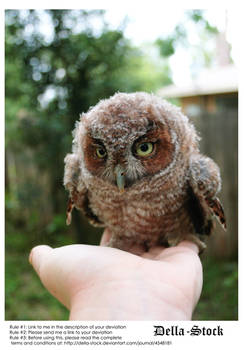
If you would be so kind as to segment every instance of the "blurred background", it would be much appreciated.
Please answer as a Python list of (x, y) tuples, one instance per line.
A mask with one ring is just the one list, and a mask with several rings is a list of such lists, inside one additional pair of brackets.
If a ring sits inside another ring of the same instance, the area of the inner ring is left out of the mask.
[(5, 75), (5, 112), (5, 167), (6, 203), (5, 276), (6, 320), (68, 320), (68, 311), (44, 289), (28, 262), (29, 251), (35, 245), (46, 244), (56, 247), (72, 243), (98, 244), (103, 231), (91, 227), (78, 211), (74, 210), (72, 226), (65, 225), (67, 194), (62, 186), (64, 158), (71, 149), (72, 137), (71, 132), (80, 113), (87, 111), (89, 107), (119, 91), (124, 92), (142, 91), (153, 92), (180, 106), (193, 122), (202, 137), (201, 150), (215, 160), (221, 168), (223, 183), (221, 198), (227, 217), (227, 232), (223, 232), (216, 224), (216, 232), (209, 240), (208, 248), (201, 258), (204, 269), (204, 284), (201, 298), (193, 316), (194, 320), (234, 320), (238, 319), (237, 292), (237, 250), (238, 238), (237, 215), (237, 147), (238, 97), (237, 74), (235, 67), (236, 49), (234, 40), (237, 24), (233, 12), (222, 10), (168, 10), (163, 11), (142, 9), (139, 14), (132, 9), (127, 12), (123, 9), (103, 10), (6, 10), (5, 15)]

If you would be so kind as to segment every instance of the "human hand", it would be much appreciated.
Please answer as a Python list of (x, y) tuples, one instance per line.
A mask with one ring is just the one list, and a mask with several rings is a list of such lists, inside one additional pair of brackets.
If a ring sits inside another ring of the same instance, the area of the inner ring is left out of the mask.
[[(198, 248), (192, 242), (184, 241), (175, 247), (167, 248), (157, 246), (152, 248), (147, 252), (136, 252), (138, 255), (105, 246), (71, 245), (53, 249), (48, 246), (38, 246), (32, 249), (29, 259), (47, 290), (70, 310), (70, 320), (190, 320), (195, 306), (199, 299), (202, 287), (202, 266), (198, 254)], [(106, 241), (105, 234), (102, 243)]]

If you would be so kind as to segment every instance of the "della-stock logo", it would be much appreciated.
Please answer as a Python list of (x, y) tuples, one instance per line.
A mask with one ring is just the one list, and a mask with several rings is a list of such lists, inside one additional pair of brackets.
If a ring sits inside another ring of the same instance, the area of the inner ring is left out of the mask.
[(165, 327), (160, 325), (158, 326), (154, 326), (154, 336), (183, 336), (187, 335), (196, 336), (223, 336), (223, 328), (218, 325), (219, 326), (213, 327), (199, 327), (198, 325), (194, 325), (191, 329), (186, 329), (182, 327), (177, 326)]

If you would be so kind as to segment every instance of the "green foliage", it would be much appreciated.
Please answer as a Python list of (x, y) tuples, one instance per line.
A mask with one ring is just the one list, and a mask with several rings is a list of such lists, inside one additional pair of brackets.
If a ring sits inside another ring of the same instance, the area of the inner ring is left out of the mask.
[(198, 22), (202, 20), (203, 16), (202, 13), (204, 12), (201, 10), (193, 10), (189, 13), (189, 17), (193, 19), (196, 22)]
[(156, 40), (156, 44), (158, 45), (160, 50), (160, 54), (165, 57), (168, 57), (174, 54), (175, 52), (174, 44), (175, 42), (175, 38), (171, 36), (172, 37), (170, 37), (163, 39), (158, 39)]
[(177, 24), (172, 34), (167, 37), (163, 38), (164, 39), (160, 38), (156, 40), (156, 45), (159, 47), (160, 53), (163, 57), (168, 57), (174, 54), (178, 44), (186, 45), (187, 39), (187, 33), (184, 24), (179, 23), (181, 24)]
[(193, 316), (193, 319), (198, 320), (238, 320), (238, 269), (237, 262), (233, 261), (217, 261), (208, 259), (203, 261), (203, 269), (204, 273), (202, 294)]
[(199, 23), (203, 25), (206, 31), (210, 33), (210, 34), (214, 34), (218, 33), (218, 31), (216, 27), (211, 25), (210, 24), (204, 17), (204, 11), (202, 10), (190, 10), (186, 12), (189, 19), (193, 20), (195, 23)]
[[(193, 50), (193, 54), (191, 54), (197, 58), (193, 61), (199, 62), (199, 56), (200, 58), (200, 62), (202, 66), (209, 66), (213, 59), (213, 54), (207, 46), (209, 39), (219, 32), (216, 27), (211, 25), (204, 16), (204, 10), (189, 10), (185, 12), (185, 19), (181, 22), (177, 24), (172, 33), (167, 36), (156, 40), (156, 44), (159, 49), (160, 54), (164, 57), (169, 57), (173, 55), (180, 46)], [(199, 44), (192, 45), (189, 36), (189, 32), (193, 30), (197, 32), (199, 37)]]
[(54, 216), (52, 220), (48, 225), (47, 228), (47, 232), (51, 234), (57, 234), (61, 231), (65, 230), (66, 226), (65, 219), (64, 215), (58, 214)]

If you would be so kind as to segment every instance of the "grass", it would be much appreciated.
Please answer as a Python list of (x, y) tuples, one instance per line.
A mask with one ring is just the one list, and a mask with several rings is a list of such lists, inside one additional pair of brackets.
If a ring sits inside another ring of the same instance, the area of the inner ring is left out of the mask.
[(203, 288), (200, 300), (195, 310), (193, 317), (194, 320), (238, 320), (238, 266), (236, 261), (226, 261), (207, 259), (203, 261), (203, 267), (204, 275)]
[[(32, 237), (31, 232), (24, 233), (16, 230), (9, 222), (6, 226), (5, 280), (5, 300), (6, 304), (5, 319), (8, 320), (68, 320), (68, 310), (62, 305), (51, 295), (46, 290), (28, 262), (28, 257), (30, 249), (37, 244), (47, 244), (48, 238), (52, 246), (57, 246), (74, 243), (74, 239), (66, 234), (61, 232), (46, 236), (42, 234)], [(193, 316), (193, 320), (237, 320), (238, 316), (238, 288), (237, 261), (217, 261), (204, 258), (203, 261), (204, 277), (204, 281), (202, 294)]]

